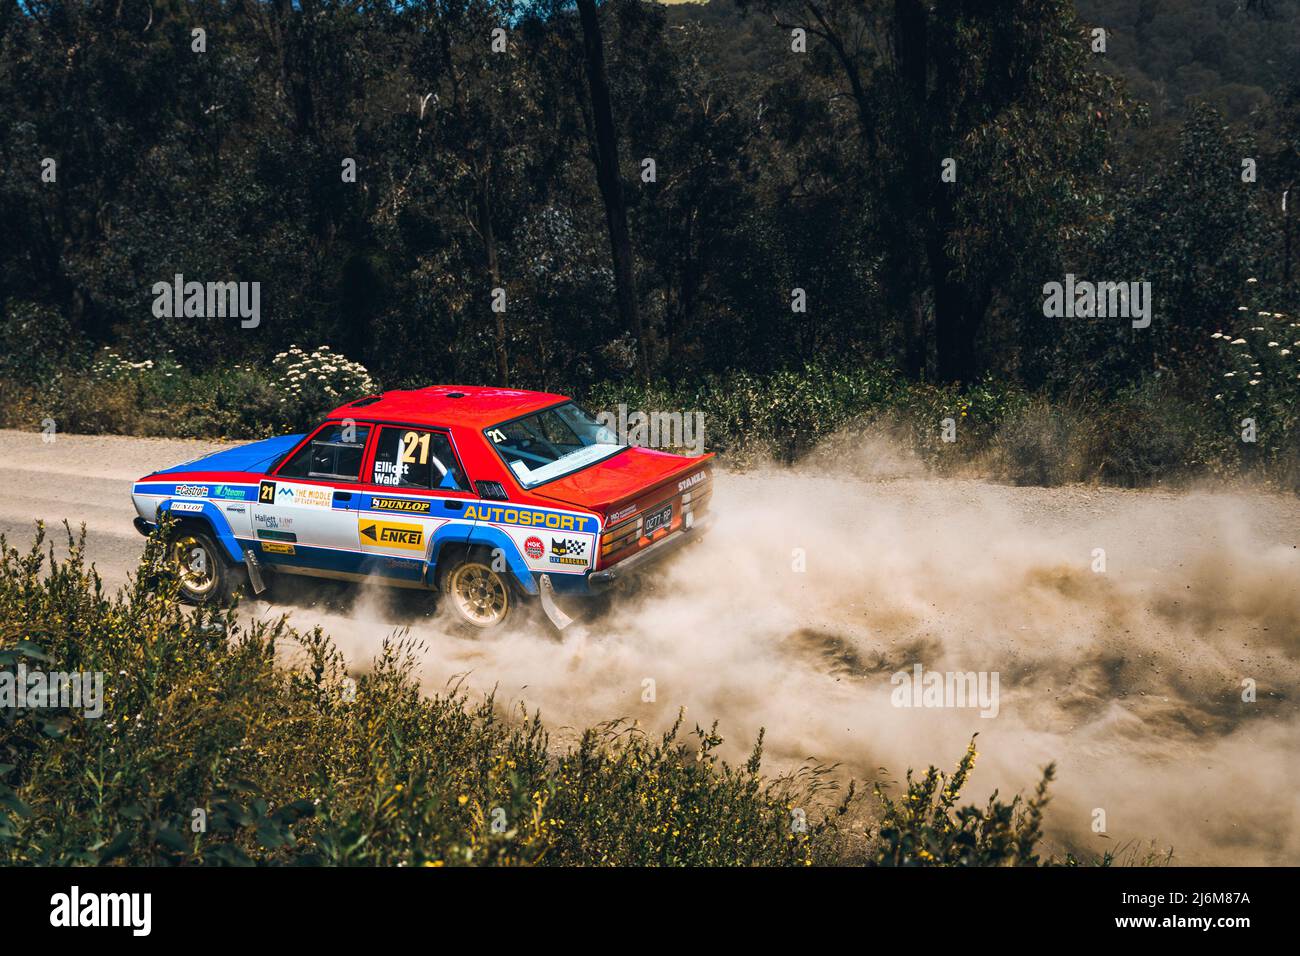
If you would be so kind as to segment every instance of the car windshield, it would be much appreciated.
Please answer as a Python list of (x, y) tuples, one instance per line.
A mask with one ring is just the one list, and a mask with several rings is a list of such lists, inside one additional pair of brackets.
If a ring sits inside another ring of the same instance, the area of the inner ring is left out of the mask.
[(528, 489), (572, 473), (612, 455), (624, 448), (613, 431), (593, 419), (575, 404), (568, 403), (485, 429), (484, 434), (497, 450), (524, 489)]

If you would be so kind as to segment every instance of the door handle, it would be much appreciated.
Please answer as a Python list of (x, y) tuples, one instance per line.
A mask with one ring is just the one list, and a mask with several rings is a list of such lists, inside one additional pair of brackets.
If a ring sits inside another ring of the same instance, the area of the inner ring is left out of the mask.
[(335, 491), (332, 499), (336, 502), (346, 502), (351, 501), (352, 493)]
[(460, 510), (463, 506), (463, 502), (459, 500), (444, 500), (444, 507), (449, 510)]

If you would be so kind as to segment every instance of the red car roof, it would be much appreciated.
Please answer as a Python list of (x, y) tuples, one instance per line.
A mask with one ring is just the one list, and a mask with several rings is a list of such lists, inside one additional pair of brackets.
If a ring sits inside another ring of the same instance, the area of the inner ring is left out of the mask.
[(390, 390), (379, 396), (356, 400), (334, 409), (328, 419), (361, 418), (398, 421), (405, 423), (463, 427), (481, 429), (569, 400), (565, 396), (540, 392), (481, 386), (438, 385), (416, 390)]

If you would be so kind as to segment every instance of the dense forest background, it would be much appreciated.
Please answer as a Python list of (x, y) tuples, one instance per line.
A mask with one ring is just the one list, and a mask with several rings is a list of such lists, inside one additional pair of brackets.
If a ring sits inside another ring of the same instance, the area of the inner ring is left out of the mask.
[[(1159, 379), (1162, 392), (1189, 400), (1229, 368), (1213, 336), (1247, 310), (1290, 317), (1297, 300), (1295, 193), (1300, 164), (1300, 0), (798, 0), (726, 0), (668, 6), (636, 0), (450, 0), (365, 3), (312, 0), (0, 0), (0, 342), (9, 379), (38, 382), (86, 370), (107, 345), (122, 368), (265, 368), (291, 344), (346, 355), (387, 387), (454, 379), (585, 393), (609, 382), (688, 384), (808, 368), (885, 369), (900, 381), (966, 388), (992, 381), (1050, 397), (1122, 395)], [(1042, 287), (1070, 273), (1089, 280), (1152, 283), (1152, 326), (1137, 330), (1124, 318), (1045, 318)], [(247, 330), (236, 319), (156, 318), (152, 285), (178, 274), (190, 281), (260, 281), (262, 324)]]

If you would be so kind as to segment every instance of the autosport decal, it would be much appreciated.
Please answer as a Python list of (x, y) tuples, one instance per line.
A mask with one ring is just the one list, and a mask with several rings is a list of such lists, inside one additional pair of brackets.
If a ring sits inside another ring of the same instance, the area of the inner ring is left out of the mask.
[(427, 500), (415, 500), (372, 496), (370, 502), (370, 510), (400, 512), (418, 514), (429, 514), (431, 503)]
[(391, 522), (358, 520), (358, 529), (363, 545), (368, 542), (378, 546), (422, 551), (424, 547), (424, 529), (421, 525)]
[(539, 527), (561, 531), (595, 532), (598, 523), (594, 517), (524, 508), (495, 506), (483, 504), (476, 504), (465, 507), (465, 518), (500, 524)]

